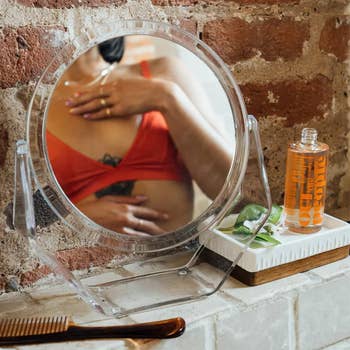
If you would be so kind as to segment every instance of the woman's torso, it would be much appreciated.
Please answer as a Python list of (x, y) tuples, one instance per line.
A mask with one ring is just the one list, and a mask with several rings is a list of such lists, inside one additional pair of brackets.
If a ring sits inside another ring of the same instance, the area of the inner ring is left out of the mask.
[[(123, 159), (132, 145), (136, 136), (142, 120), (142, 116), (138, 115), (122, 118), (103, 119), (94, 121), (88, 121), (81, 117), (69, 114), (69, 109), (65, 105), (65, 100), (78, 90), (76, 86), (70, 87), (61, 83), (58, 85), (52, 98), (48, 115), (47, 127), (50, 133), (55, 136), (68, 146), (90, 159), (97, 161), (101, 161), (106, 154)], [(165, 230), (172, 230), (181, 226), (192, 219), (193, 207), (193, 198), (192, 185), (190, 181), (159, 180), (135, 180), (131, 195), (145, 195), (148, 199), (144, 204), (145, 206), (169, 213), (169, 220), (157, 223)], [(123, 74), (128, 74), (129, 77), (140, 75), (138, 66), (130, 66), (130, 69), (123, 68)], [(80, 200), (76, 205), (97, 199), (94, 193)]]

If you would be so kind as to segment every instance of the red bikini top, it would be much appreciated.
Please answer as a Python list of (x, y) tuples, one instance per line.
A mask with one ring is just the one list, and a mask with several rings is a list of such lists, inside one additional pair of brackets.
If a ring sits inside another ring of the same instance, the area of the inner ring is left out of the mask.
[[(60, 185), (71, 201), (75, 203), (92, 194), (114, 183), (129, 180), (164, 180), (189, 181), (189, 175), (178, 153), (169, 133), (168, 127), (162, 114), (157, 111), (151, 111), (144, 114), (133, 143), (119, 164), (115, 167), (102, 163), (87, 156), (72, 148), (48, 131), (46, 133), (46, 138), (48, 149), (48, 153), (53, 170)], [(148, 62), (144, 61), (140, 64), (143, 77), (151, 78)]]

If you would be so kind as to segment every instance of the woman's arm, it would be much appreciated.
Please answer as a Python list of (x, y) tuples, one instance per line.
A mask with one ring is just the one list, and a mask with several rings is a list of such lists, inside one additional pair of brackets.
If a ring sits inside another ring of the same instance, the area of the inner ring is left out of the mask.
[[(176, 83), (183, 91), (205, 119), (219, 132), (219, 134), (227, 138), (227, 134), (232, 135), (231, 129), (229, 133), (228, 133), (223, 130), (223, 122), (215, 111), (214, 111), (206, 90), (206, 86), (202, 85), (188, 67), (179, 59), (175, 57), (161, 57), (150, 61), (150, 66), (152, 77), (167, 80)], [(234, 143), (234, 139), (230, 137), (228, 141), (232, 146)], [(232, 124), (232, 130), (233, 128), (233, 122)]]
[(217, 196), (221, 189), (228, 174), (233, 156), (233, 152), (230, 146), (210, 123), (200, 112), (183, 91), (177, 84), (167, 82), (163, 88), (163, 93), (162, 102), (159, 108), (166, 120), (172, 137), (184, 162), (192, 177), (207, 196), (213, 199)]
[[(192, 176), (197, 182), (201, 189), (211, 198), (215, 198), (221, 189), (226, 178), (233, 158), (234, 146), (234, 136), (229, 140), (227, 135), (232, 135), (234, 126), (232, 122), (232, 131), (226, 132), (222, 129), (223, 123), (219, 115), (215, 114), (204, 88), (188, 68), (177, 57), (163, 57), (150, 61), (152, 77), (159, 78), (176, 84), (171, 89), (175, 89), (165, 94), (166, 98), (162, 111), (166, 118), (169, 126), (170, 131), (184, 161)], [(191, 129), (193, 139), (186, 137), (181, 129), (182, 127)], [(176, 115), (181, 115), (181, 122), (179, 122)], [(180, 125), (184, 121), (187, 125)], [(176, 90), (176, 85), (181, 88)]]

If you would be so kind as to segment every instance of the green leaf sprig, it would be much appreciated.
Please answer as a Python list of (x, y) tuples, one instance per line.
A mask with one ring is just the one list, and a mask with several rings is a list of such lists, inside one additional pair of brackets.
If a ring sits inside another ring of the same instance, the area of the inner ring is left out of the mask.
[[(260, 218), (267, 210), (266, 208), (260, 205), (256, 204), (247, 204), (242, 210), (239, 214), (233, 226), (218, 229), (224, 233), (236, 235), (242, 242), (247, 241), (253, 233), (252, 229)], [(252, 248), (257, 248), (269, 246), (274, 246), (282, 243), (272, 236), (274, 233), (274, 229), (279, 222), (281, 218), (282, 212), (282, 207), (277, 205), (273, 205), (272, 210), (267, 222), (260, 231), (257, 235), (254, 241), (251, 245)]]

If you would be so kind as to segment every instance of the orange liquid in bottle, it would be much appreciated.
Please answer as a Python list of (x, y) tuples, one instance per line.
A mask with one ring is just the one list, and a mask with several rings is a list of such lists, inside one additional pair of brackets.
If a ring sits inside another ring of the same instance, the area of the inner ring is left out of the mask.
[(290, 231), (301, 233), (311, 233), (319, 231), (322, 227), (326, 192), (326, 181), (329, 147), (325, 144), (317, 142), (317, 133), (315, 129), (303, 129), (301, 142), (290, 145), (288, 149), (285, 189), (285, 198), (284, 203), (286, 218), (285, 223)]

